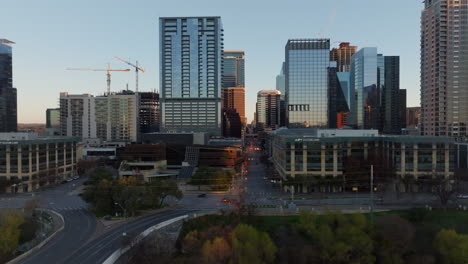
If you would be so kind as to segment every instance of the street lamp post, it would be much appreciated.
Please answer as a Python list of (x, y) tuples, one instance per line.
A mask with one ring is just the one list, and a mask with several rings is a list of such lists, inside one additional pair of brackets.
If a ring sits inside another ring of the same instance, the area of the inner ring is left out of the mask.
[(124, 214), (124, 229), (123, 236), (126, 236), (126, 209), (119, 204), (119, 203), (116, 202), (113, 204), (117, 205), (123, 210)]

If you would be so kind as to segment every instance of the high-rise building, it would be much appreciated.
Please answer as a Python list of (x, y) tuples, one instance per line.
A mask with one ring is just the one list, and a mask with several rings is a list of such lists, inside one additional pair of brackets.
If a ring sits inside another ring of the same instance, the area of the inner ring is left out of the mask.
[(402, 126), (402, 108), (406, 107), (406, 102), (401, 102), (401, 96), (406, 97), (406, 93), (400, 89), (400, 61), (398, 56), (385, 56), (377, 53), (377, 48), (363, 48), (352, 56), (351, 62), (350, 83), (350, 88), (355, 94), (355, 104), (351, 103), (350, 124), (359, 129), (377, 129), (381, 132), (388, 134), (400, 134)]
[(103, 141), (117, 141), (136, 142), (138, 135), (137, 115), (138, 103), (137, 95), (133, 93), (121, 93), (95, 97), (89, 94), (77, 95), (71, 95), (67, 93), (60, 93), (60, 125), (61, 135), (66, 136), (75, 136), (87, 139), (98, 138)]
[(336, 61), (337, 63), (337, 72), (350, 72), (351, 58), (357, 50), (357, 46), (350, 46), (350, 42), (344, 42), (340, 43), (339, 48), (333, 48), (330, 53), (330, 60), (332, 61)]
[(409, 128), (418, 128), (419, 126), (420, 117), (421, 111), (421, 107), (408, 107), (406, 110), (406, 127)]
[(319, 128), (328, 128), (328, 92), (329, 68), (337, 65), (330, 62), (330, 39), (292, 39), (288, 41), (285, 50), (286, 55), (285, 66), (285, 72), (286, 94), (285, 98), (286, 104), (286, 123), (289, 128), (314, 127)]
[(346, 117), (349, 112), (349, 107), (345, 96), (343, 92), (347, 88), (343, 89), (341, 86), (341, 83), (338, 76), (336, 70), (338, 69), (335, 67), (330, 67), (328, 70), (329, 77), (328, 84), (328, 128), (343, 128), (346, 124)]
[(132, 92), (124, 92), (120, 93), (95, 97), (96, 131), (97, 137), (105, 141), (115, 141), (136, 142), (138, 139), (138, 132), (139, 128), (138, 119), (138, 96)]
[(160, 112), (161, 131), (166, 132), (207, 132), (211, 135), (219, 136), (222, 132), (221, 109), (221, 95), (223, 60), (223, 29), (220, 17), (168, 17), (159, 19), (160, 33), (160, 80), (161, 94), (160, 101), (161, 107)]
[(401, 115), (405, 115), (405, 111), (401, 112), (406, 108), (406, 90), (400, 90), (400, 58), (397, 56), (385, 56), (384, 59), (384, 86), (381, 92), (382, 100), (382, 112), (383, 132), (387, 134), (400, 134), (404, 119)]
[(13, 88), (12, 73), (12, 46), (13, 42), (6, 39), (0, 39), (0, 132), (13, 132), (17, 131), (17, 92), (16, 88)]
[(286, 126), (286, 105), (285, 96), (286, 92), (285, 90), (286, 82), (285, 84), (286, 79), (285, 74), (285, 62), (283, 62), (282, 65), (280, 73), (276, 78), (276, 90), (280, 91), (281, 92), (280, 111), (280, 125), (281, 127)]
[(222, 87), (224, 88), (241, 86), (245, 87), (245, 51), (226, 51), (226, 49), (223, 53), (223, 68)]
[(258, 92), (257, 96), (256, 111), (256, 125), (258, 131), (270, 131), (278, 129), (280, 126), (280, 119), (279, 112), (281, 92), (277, 90), (263, 90)]
[(462, 140), (466, 140), (468, 133), (468, 81), (468, 39), (468, 0), (425, 0), (421, 18), (421, 135), (450, 136)]
[(222, 92), (222, 108), (225, 109), (232, 109), (239, 113), (240, 118), (242, 123), (244, 124), (246, 123), (245, 110), (245, 88), (242, 86), (236, 86), (238, 87), (233, 87), (223, 88)]
[(384, 71), (377, 66), (384, 67), (383, 58), (377, 54), (377, 48), (363, 48), (353, 55), (351, 60), (350, 85), (352, 91), (355, 91), (356, 95), (356, 102), (355, 111), (350, 113), (353, 117), (354, 125), (359, 129), (377, 129), (381, 127), (380, 120), (380, 95), (381, 85), (379, 81), (384, 78)]
[(146, 133), (159, 132), (159, 93), (153, 92), (138, 92), (139, 102), (139, 129), (141, 134)]
[(82, 139), (97, 138), (96, 129), (96, 109), (94, 96), (88, 94), (74, 95), (66, 93), (60, 93), (60, 134), (63, 136), (69, 136), (81, 137)]

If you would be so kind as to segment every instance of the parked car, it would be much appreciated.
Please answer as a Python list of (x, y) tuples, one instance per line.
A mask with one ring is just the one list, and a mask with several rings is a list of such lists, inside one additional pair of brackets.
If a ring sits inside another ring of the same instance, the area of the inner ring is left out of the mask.
[(456, 197), (459, 199), (468, 199), (468, 194), (461, 194)]
[(220, 200), (222, 201), (220, 202), (225, 203), (229, 203), (232, 201), (230, 199), (224, 198)]

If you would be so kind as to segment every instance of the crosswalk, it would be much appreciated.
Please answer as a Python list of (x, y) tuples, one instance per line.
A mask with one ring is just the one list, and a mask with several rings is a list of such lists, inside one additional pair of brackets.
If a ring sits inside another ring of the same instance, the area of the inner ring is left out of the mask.
[(56, 211), (66, 211), (83, 210), (87, 210), (87, 208), (83, 206), (66, 206), (62, 207), (58, 206), (53, 206), (48, 208), (49, 209)]

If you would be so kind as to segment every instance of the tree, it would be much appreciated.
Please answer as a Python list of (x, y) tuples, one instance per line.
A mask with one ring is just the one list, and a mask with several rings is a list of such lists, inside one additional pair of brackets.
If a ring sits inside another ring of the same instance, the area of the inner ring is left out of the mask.
[(158, 180), (153, 184), (155, 188), (155, 192), (159, 195), (159, 203), (160, 201), (159, 207), (163, 206), (164, 202), (164, 201), (168, 196), (172, 196), (180, 200), (183, 196), (183, 194), (178, 187), (176, 180), (170, 179), (164, 180)]
[(90, 177), (90, 183), (94, 185), (98, 184), (100, 181), (105, 180), (111, 181), (112, 179), (112, 174), (108, 169), (104, 168), (97, 168), (95, 169), (94, 169)]
[(329, 212), (320, 217), (314, 214), (302, 212), (297, 227), (303, 234), (313, 242), (316, 254), (314, 257), (318, 259), (318, 262), (327, 263), (375, 263), (375, 258), (372, 253), (374, 249), (371, 226), (363, 215), (355, 214), (349, 216), (345, 216), (340, 213), (333, 213)]
[(226, 263), (230, 259), (232, 255), (232, 251), (231, 247), (226, 240), (222, 237), (216, 237), (213, 241), (207, 240), (204, 244), (202, 250), (202, 254), (204, 262), (208, 264), (221, 264)]
[(437, 233), (434, 242), (434, 247), (440, 255), (443, 263), (448, 264), (466, 264), (468, 259), (468, 235), (457, 234), (456, 231), (452, 230), (443, 229)]
[(233, 255), (232, 262), (233, 264), (254, 263), (262, 264), (263, 263), (273, 263), (275, 259), (275, 256), (277, 249), (275, 245), (267, 233), (263, 232), (260, 232), (251, 226), (242, 224), (240, 224), (232, 231), (232, 243)]
[(25, 219), (23, 215), (16, 213), (10, 213), (3, 216), (0, 220), (0, 254), (4, 255), (9, 255), (13, 254), (18, 246), (20, 239), (21, 232), (20, 227), (25, 221)]
[(377, 253), (380, 263), (404, 263), (403, 256), (411, 248), (415, 233), (415, 228), (411, 223), (397, 215), (386, 215), (378, 218), (376, 223), (378, 236), (377, 236), (379, 243)]

